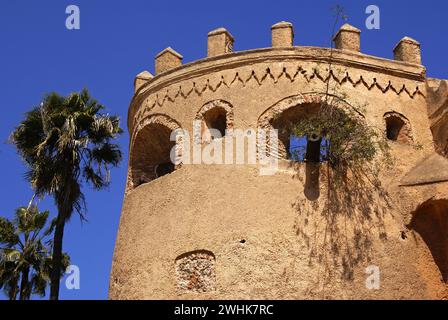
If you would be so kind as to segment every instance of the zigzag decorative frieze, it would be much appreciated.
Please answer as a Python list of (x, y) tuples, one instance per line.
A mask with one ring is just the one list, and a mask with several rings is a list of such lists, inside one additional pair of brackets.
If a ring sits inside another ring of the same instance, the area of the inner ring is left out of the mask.
[(245, 87), (250, 81), (254, 81), (260, 86), (269, 78), (276, 84), (280, 79), (285, 78), (292, 83), (302, 77), (309, 83), (315, 79), (317, 79), (326, 84), (331, 79), (341, 85), (345, 83), (349, 83), (354, 87), (363, 86), (370, 91), (375, 88), (379, 90), (383, 93), (390, 91), (398, 95), (405, 94), (412, 99), (417, 95), (424, 96), (417, 85), (414, 90), (409, 90), (404, 83), (401, 87), (395, 87), (389, 80), (387, 84), (381, 85), (376, 78), (369, 82), (361, 75), (358, 79), (354, 79), (348, 72), (344, 72), (341, 76), (337, 76), (332, 70), (324, 76), (319, 70), (315, 68), (310, 72), (299, 66), (294, 73), (288, 73), (287, 68), (283, 68), (281, 73), (277, 77), (272, 73), (270, 68), (266, 68), (262, 76), (257, 76), (254, 69), (247, 78), (243, 78), (237, 70), (231, 81), (226, 81), (222, 74), (220, 80), (215, 86), (212, 86), (208, 78), (203, 86), (198, 87), (197, 82), (193, 81), (192, 88), (185, 92), (180, 84), (175, 94), (171, 94), (169, 89), (162, 96), (159, 92), (155, 94), (155, 99), (147, 98), (144, 103), (145, 107), (140, 109), (137, 113), (136, 118), (137, 120), (142, 113), (150, 110), (157, 106), (162, 107), (166, 101), (175, 102), (177, 98), (181, 97), (185, 99), (189, 97), (193, 94), (200, 96), (207, 91), (216, 92), (223, 86), (230, 88), (238, 83)]

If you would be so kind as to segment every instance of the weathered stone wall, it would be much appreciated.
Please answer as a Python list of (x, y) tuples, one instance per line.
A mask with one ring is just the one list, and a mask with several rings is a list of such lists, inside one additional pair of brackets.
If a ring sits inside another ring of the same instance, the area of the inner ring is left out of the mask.
[[(346, 50), (334, 50), (306, 47), (277, 47), (216, 56), (165, 71), (141, 85), (129, 108), (128, 126), (131, 134), (128, 181), (114, 257), (109, 296), (114, 299), (209, 299), (240, 299), (435, 298), (447, 298), (446, 285), (426, 239), (411, 227), (413, 214), (422, 203), (432, 198), (443, 199), (448, 191), (448, 182), (415, 186), (400, 186), (400, 181), (414, 166), (435, 151), (428, 113), (428, 98), (424, 66), (382, 59)], [(133, 173), (143, 168), (142, 163), (152, 164), (158, 161), (150, 151), (162, 149), (151, 146), (161, 144), (161, 135), (151, 134), (157, 124), (173, 130), (181, 128), (192, 131), (194, 120), (201, 120), (214, 106), (223, 109), (227, 116), (227, 127), (243, 129), (266, 127), (275, 116), (291, 109), (320, 102), (328, 80), (351, 105), (364, 106), (363, 116), (369, 125), (386, 130), (386, 121), (390, 115), (398, 115), (407, 124), (399, 139), (390, 142), (395, 161), (393, 167), (381, 175), (381, 189), (357, 191), (356, 186), (348, 187), (345, 199), (332, 199), (340, 202), (330, 214), (323, 209), (329, 196), (323, 167), (313, 179), (314, 167), (281, 161), (279, 172), (272, 176), (260, 176), (256, 165), (182, 165), (172, 173), (137, 187)], [(381, 286), (379, 290), (366, 289), (366, 268), (371, 265), (379, 266), (381, 273)], [(328, 73), (328, 63), (332, 55), (332, 72)], [(313, 192), (309, 191), (311, 177), (313, 181)]]
[[(447, 194), (432, 187), (396, 189), (391, 193), (393, 207), (366, 215), (350, 212), (338, 214), (336, 224), (333, 218), (322, 214), (320, 209), (325, 201), (325, 181), (321, 182), (320, 198), (317, 202), (308, 200), (305, 195), (305, 176), (303, 168), (296, 173), (284, 171), (274, 176), (260, 177), (257, 168), (242, 166), (186, 166), (171, 174), (139, 187), (132, 191), (125, 200), (110, 285), (110, 297), (114, 299), (336, 299), (377, 299), (381, 298), (400, 299), (429, 298), (437, 299), (446, 297), (446, 289), (430, 251), (420, 236), (405, 227), (411, 222), (412, 214), (421, 203), (434, 196), (443, 197)], [(195, 250), (208, 250), (215, 256), (216, 289), (199, 293), (194, 290), (179, 291), (176, 270), (176, 260), (178, 256)], [(367, 276), (364, 270), (371, 265), (379, 266), (381, 273), (381, 290), (367, 290), (365, 284)]]
[(428, 79), (428, 99), (429, 114), (431, 123), (431, 127), (437, 151), (448, 158), (448, 80)]

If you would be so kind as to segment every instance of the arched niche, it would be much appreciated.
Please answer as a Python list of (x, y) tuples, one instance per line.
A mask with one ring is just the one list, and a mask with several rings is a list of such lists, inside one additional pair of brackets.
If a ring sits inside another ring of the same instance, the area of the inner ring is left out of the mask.
[[(258, 140), (258, 148), (270, 156), (274, 156), (280, 159), (292, 159), (291, 146), (293, 139), (298, 138), (306, 138), (303, 144), (305, 158), (311, 159), (313, 163), (319, 159), (319, 155), (322, 141), (322, 137), (294, 137), (291, 131), (291, 127), (302, 119), (309, 117), (315, 116), (327, 102), (325, 94), (315, 93), (306, 93), (289, 97), (281, 100), (264, 111), (258, 119), (258, 129), (262, 130), (266, 133), (265, 140)], [(349, 102), (329, 95), (328, 99), (331, 99), (331, 105), (337, 108), (353, 108)], [(278, 149), (272, 148), (269, 133), (273, 129), (278, 129)], [(365, 116), (358, 112), (355, 112), (363, 121)]]
[[(130, 164), (132, 187), (134, 188), (140, 185), (151, 181), (174, 171), (176, 167), (172, 160), (172, 153), (175, 148), (181, 148), (181, 143), (178, 147), (175, 140), (171, 140), (173, 131), (180, 129), (179, 123), (166, 115), (160, 114), (154, 114), (144, 119), (137, 128), (135, 137), (132, 141)], [(182, 151), (177, 149), (178, 155)]]
[(385, 130), (387, 139), (391, 141), (395, 141), (401, 143), (408, 144), (413, 141), (412, 134), (411, 126), (409, 120), (403, 115), (397, 112), (388, 112), (384, 114)]
[(408, 227), (419, 235), (426, 245), (432, 255), (433, 259), (439, 270), (442, 278), (445, 283), (448, 283), (448, 199), (443, 199), (441, 200), (431, 200), (427, 201), (418, 207), (416, 211), (412, 214), (412, 219)]
[(177, 257), (175, 261), (176, 279), (176, 284), (178, 292), (183, 293), (192, 292), (203, 293), (212, 291), (216, 289), (216, 277), (215, 264), (216, 260), (215, 256), (212, 252), (205, 250), (198, 250), (185, 253)]
[[(233, 112), (233, 106), (228, 102), (224, 100), (216, 100), (205, 103), (201, 108), (196, 115), (195, 120), (200, 122), (202, 142), (209, 142), (217, 137), (214, 133), (219, 134), (220, 137), (224, 137), (226, 133), (226, 130), (229, 130), (233, 128), (234, 115)], [(213, 129), (217, 131), (213, 132)]]

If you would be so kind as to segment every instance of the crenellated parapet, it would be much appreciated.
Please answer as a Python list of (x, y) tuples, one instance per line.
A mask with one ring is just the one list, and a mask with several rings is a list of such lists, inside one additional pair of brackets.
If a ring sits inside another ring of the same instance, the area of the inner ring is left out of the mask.
[[(235, 40), (228, 30), (222, 27), (208, 32), (207, 57), (212, 57), (234, 53), (233, 47)], [(361, 52), (361, 30), (348, 24), (344, 24), (335, 35), (333, 39), (335, 45), (335, 49), (357, 52)], [(420, 43), (412, 38), (404, 37), (399, 42), (393, 50), (395, 60), (407, 63), (421, 65), (421, 60)], [(271, 27), (272, 43), (272, 48), (282, 48), (294, 46), (294, 28), (291, 22), (282, 21), (275, 24)], [(183, 56), (169, 47), (157, 55), (155, 59), (155, 67), (157, 75), (178, 67), (182, 64)]]
[(160, 74), (169, 70), (177, 67), (182, 65), (182, 61), (183, 57), (177, 52), (170, 47), (168, 47), (159, 53), (155, 58), (155, 71), (156, 75)]
[[(271, 47), (234, 52), (235, 39), (227, 29), (219, 28), (207, 33), (207, 56), (197, 61), (183, 63), (183, 56), (169, 47), (155, 56), (155, 72), (143, 71), (135, 77), (134, 94), (128, 113), (128, 127), (130, 134), (129, 158), (126, 188), (110, 283), (110, 297), (114, 299), (397, 299), (446, 299), (448, 278), (447, 253), (446, 230), (447, 219), (439, 214), (447, 211), (448, 161), (434, 151), (444, 152), (444, 143), (448, 141), (448, 81), (426, 78), (426, 69), (421, 63), (420, 43), (410, 38), (404, 37), (393, 50), (394, 60), (377, 57), (362, 52), (361, 30), (345, 23), (335, 35), (333, 48), (300, 46), (294, 40), (294, 26), (284, 20), (271, 26)], [(293, 125), (328, 112), (329, 98), (333, 108), (356, 110), (352, 115), (384, 138), (394, 163), (373, 173), (351, 171), (341, 185), (340, 198), (328, 170), (332, 170), (320, 152), (335, 141), (332, 132), (320, 137), (316, 134), (297, 137)], [(366, 289), (366, 270), (373, 265), (381, 268), (381, 290)], [(303, 159), (293, 158), (298, 141), (306, 142), (306, 152)], [(262, 171), (268, 159), (274, 170)]]
[[(177, 123), (179, 128), (191, 130), (193, 122), (198, 119), (200, 110), (205, 106), (215, 106), (214, 101), (224, 101), (233, 110), (231, 115), (222, 115), (236, 128), (256, 128), (259, 124), (258, 119), (266, 110), (286, 97), (323, 93), (331, 82), (331, 88), (355, 101), (357, 105), (368, 106), (367, 113), (369, 123), (374, 126), (387, 128), (401, 125), (404, 131), (394, 138), (404, 143), (415, 144), (428, 140), (428, 124), (422, 116), (434, 103), (428, 102), (436, 96), (444, 96), (441, 88), (436, 95), (431, 86), (427, 87), (426, 68), (421, 64), (420, 43), (410, 38), (404, 37), (394, 49), (394, 60), (372, 56), (361, 52), (361, 30), (345, 23), (334, 37), (334, 48), (307, 47), (294, 45), (294, 29), (291, 23), (284, 21), (272, 25), (272, 47), (234, 52), (233, 47), (235, 39), (227, 29), (219, 28), (208, 33), (207, 58), (184, 64), (182, 55), (169, 47), (155, 56), (155, 76), (145, 70), (135, 78), (135, 93), (128, 112), (128, 126), (131, 137), (130, 145), (132, 158), (136, 139), (144, 139), (139, 134), (158, 114)], [(153, 163), (167, 163), (167, 159), (159, 160)]]
[(420, 65), (422, 61), (421, 58), (421, 47), (419, 42), (409, 37), (403, 37), (394, 49), (394, 56), (395, 60)]
[[(276, 81), (283, 76), (292, 82), (301, 77), (309, 81), (326, 81), (331, 78), (339, 83), (349, 83), (356, 87), (363, 87), (368, 90), (379, 90), (384, 93), (390, 92), (412, 98), (417, 94), (424, 95), (425, 68), (421, 65), (420, 44), (407, 36), (401, 40), (394, 49), (394, 61), (361, 53), (361, 30), (345, 23), (334, 37), (335, 48), (325, 48), (294, 46), (294, 29), (292, 23), (283, 21), (271, 26), (272, 40), (272, 48), (258, 49), (234, 52), (233, 48), (235, 39), (225, 28), (216, 29), (208, 33), (207, 58), (184, 64), (182, 55), (170, 48), (164, 50), (155, 57), (155, 77), (146, 71), (137, 76), (135, 82), (135, 95), (130, 105), (128, 125), (131, 131), (134, 125), (133, 120), (141, 107), (150, 108), (155, 105), (163, 105), (166, 100), (170, 101), (209, 91), (216, 91), (223, 87), (230, 87), (238, 83), (244, 84), (253, 81), (261, 85), (269, 78)], [(342, 70), (337, 74), (321, 68), (330, 62), (336, 67)], [(245, 67), (253, 64), (248, 75)], [(280, 71), (275, 70), (280, 62), (283, 66)]]
[[(245, 87), (253, 83), (259, 86), (274, 86), (282, 80), (298, 84), (303, 81), (309, 84), (318, 86), (331, 80), (343, 85), (349, 85), (358, 90), (377, 91), (385, 94), (388, 93), (413, 99), (417, 95), (425, 96), (425, 68), (421, 66), (408, 64), (361, 54), (344, 50), (335, 50), (311, 47), (284, 47), (261, 49), (239, 52), (228, 55), (218, 56), (190, 63), (156, 76), (139, 87), (131, 103), (128, 118), (128, 126), (131, 132), (135, 122), (140, 118), (139, 114), (147, 112), (155, 107), (162, 107), (167, 102), (172, 102), (195, 96), (200, 96), (208, 92), (217, 92), (238, 86)], [(330, 60), (330, 54), (334, 70), (328, 71), (327, 66)]]
[(207, 53), (208, 57), (211, 57), (231, 53), (233, 52), (234, 38), (226, 29), (222, 28), (218, 28), (208, 33), (208, 40)]
[(360, 52), (361, 46), (360, 42), (360, 38), (361, 30), (352, 26), (348, 24), (344, 24), (339, 30), (333, 40), (335, 44), (336, 49), (353, 51)]
[(294, 33), (293, 26), (292, 24), (288, 22), (283, 21), (273, 25), (271, 28), (272, 36), (272, 47), (289, 47), (293, 46), (294, 37)]

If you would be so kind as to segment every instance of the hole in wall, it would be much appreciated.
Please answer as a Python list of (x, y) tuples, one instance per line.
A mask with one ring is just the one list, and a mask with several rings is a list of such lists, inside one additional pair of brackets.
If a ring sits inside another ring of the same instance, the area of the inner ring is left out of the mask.
[(388, 140), (403, 143), (408, 143), (412, 142), (410, 123), (405, 117), (398, 113), (395, 112), (385, 113), (384, 117), (386, 124), (386, 136)]
[(407, 238), (407, 236), (406, 231), (401, 231), (400, 233), (400, 237), (402, 240), (406, 240)]
[(214, 137), (211, 131), (213, 129), (218, 131), (221, 137), (225, 137), (227, 126), (227, 116), (225, 108), (216, 107), (211, 109), (204, 114), (204, 122), (203, 135), (206, 136), (208, 135), (208, 141), (212, 140), (217, 137)]

